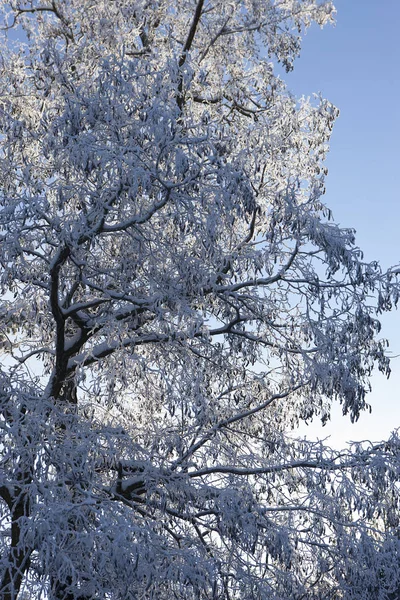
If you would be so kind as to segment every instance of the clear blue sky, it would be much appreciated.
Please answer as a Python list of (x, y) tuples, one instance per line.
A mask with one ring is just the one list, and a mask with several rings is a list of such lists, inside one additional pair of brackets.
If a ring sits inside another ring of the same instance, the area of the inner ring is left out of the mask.
[[(336, 0), (337, 25), (320, 30), (317, 26), (310, 29), (304, 39), (301, 57), (296, 62), (294, 72), (284, 76), (291, 91), (298, 96), (320, 92), (340, 109), (341, 113), (334, 130), (327, 164), (329, 171), (325, 201), (333, 211), (335, 220), (343, 226), (356, 228), (357, 241), (368, 260), (378, 259), (385, 268), (400, 263), (400, 186), (397, 179), (400, 169), (400, 48), (399, 37), (400, 15), (400, 0)], [(393, 428), (400, 427), (400, 357), (392, 362), (392, 376), (388, 382), (378, 374), (372, 378), (373, 391), (369, 398), (373, 409), (372, 415), (363, 415), (354, 426), (336, 410), (331, 423), (324, 428), (312, 426), (305, 430), (309, 438), (331, 436), (331, 445), (342, 445), (345, 440), (369, 439), (377, 440), (387, 436)], [(383, 333), (390, 341), (392, 354), (400, 354), (400, 306), (398, 311), (385, 316)]]

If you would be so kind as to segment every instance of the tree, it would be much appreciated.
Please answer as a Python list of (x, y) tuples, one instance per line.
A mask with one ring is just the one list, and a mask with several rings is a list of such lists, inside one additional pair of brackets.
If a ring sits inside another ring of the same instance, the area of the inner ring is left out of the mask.
[(0, 240), (2, 365), (1, 370), (1, 597), (8, 600), (27, 597), (64, 600), (137, 599), (385, 599), (398, 591), (398, 466), (400, 443), (395, 434), (386, 444), (354, 446), (340, 453), (291, 436), (290, 428), (317, 415), (326, 422), (332, 401), (338, 401), (353, 421), (367, 407), (366, 396), (373, 365), (389, 375), (385, 341), (379, 340), (379, 312), (391, 309), (399, 297), (396, 269), (383, 273), (377, 263), (365, 263), (351, 230), (338, 228), (323, 201), (325, 169), (323, 162), (337, 109), (324, 99), (295, 101), (274, 69), (277, 61), (290, 71), (299, 52), (301, 32), (314, 21), (322, 26), (333, 20), (333, 5), (312, 0), (163, 1), (15, 0), (4, 2), (0, 100), (1, 140)]

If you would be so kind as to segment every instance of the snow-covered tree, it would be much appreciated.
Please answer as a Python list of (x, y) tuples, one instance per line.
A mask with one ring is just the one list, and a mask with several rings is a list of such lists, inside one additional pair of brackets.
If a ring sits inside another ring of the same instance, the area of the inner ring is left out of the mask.
[(322, 26), (333, 20), (333, 5), (315, 0), (30, 0), (2, 1), (0, 108), (0, 201), (1, 353), (0, 587), (2, 599), (106, 600), (173, 599), (225, 600), (332, 599), (383, 600), (396, 594), (399, 586), (398, 493), (400, 442), (396, 436), (383, 444), (355, 446), (339, 453), (286, 433), (298, 423), (318, 416), (325, 422), (334, 400), (353, 421), (364, 408), (373, 366), (389, 374), (385, 342), (379, 340), (379, 312), (393, 307), (399, 291), (395, 269), (384, 274), (377, 263), (365, 263), (351, 230), (338, 228), (323, 201), (326, 151), (337, 109), (322, 98), (295, 100), (276, 73), (277, 62), (290, 70), (300, 49), (300, 34), (314, 21)]

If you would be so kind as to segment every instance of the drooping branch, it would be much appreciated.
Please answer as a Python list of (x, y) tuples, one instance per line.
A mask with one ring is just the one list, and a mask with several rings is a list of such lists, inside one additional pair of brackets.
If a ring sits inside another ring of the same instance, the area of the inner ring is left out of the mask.
[(171, 188), (168, 188), (162, 200), (156, 203), (143, 214), (141, 215), (135, 216), (123, 222), (115, 224), (110, 225), (104, 224), (102, 231), (105, 233), (110, 233), (122, 231), (125, 231), (135, 225), (140, 225), (148, 222), (154, 214), (163, 208), (168, 202), (170, 198), (171, 192)]
[(234, 475), (246, 477), (257, 475), (265, 475), (275, 473), (279, 473), (295, 469), (308, 469), (334, 471), (354, 468), (358, 463), (354, 458), (345, 463), (341, 462), (336, 462), (335, 458), (328, 460), (310, 461), (300, 460), (281, 464), (255, 468), (249, 467), (218, 466), (205, 468), (195, 471), (189, 472), (189, 477), (194, 478), (200, 477), (212, 474), (221, 474)]
[(223, 292), (233, 293), (242, 289), (249, 287), (268, 286), (281, 280), (286, 272), (290, 269), (298, 253), (299, 245), (297, 243), (287, 262), (276, 274), (269, 277), (262, 277), (239, 282), (234, 284), (221, 285), (216, 287), (215, 291), (219, 293), (225, 293)]
[(186, 462), (188, 458), (193, 455), (219, 432), (232, 424), (246, 419), (265, 410), (265, 409), (276, 401), (287, 397), (308, 384), (307, 380), (283, 392), (272, 395), (268, 399), (251, 409), (244, 410), (237, 413), (228, 418), (220, 420), (219, 422), (202, 435), (201, 439), (194, 443), (192, 445), (175, 463), (176, 466)]

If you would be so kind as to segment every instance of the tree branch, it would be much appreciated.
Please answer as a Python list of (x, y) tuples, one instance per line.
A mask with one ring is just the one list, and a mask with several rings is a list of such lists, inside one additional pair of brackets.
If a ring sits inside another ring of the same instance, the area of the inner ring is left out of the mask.
[(102, 231), (104, 233), (111, 233), (126, 230), (134, 225), (143, 224), (149, 221), (153, 215), (167, 204), (169, 200), (171, 194), (171, 190), (169, 187), (166, 192), (165, 196), (162, 201), (154, 204), (147, 212), (142, 215), (136, 216), (123, 222), (113, 225), (108, 225), (104, 224)]
[(195, 12), (191, 26), (179, 60), (178, 66), (180, 71), (178, 84), (177, 103), (180, 110), (182, 110), (184, 104), (183, 93), (183, 76), (182, 69), (186, 61), (187, 55), (191, 48), (196, 32), (201, 16), (204, 3), (204, 0), (199, 0), (197, 4)]
[(50, 301), (51, 309), (56, 325), (56, 360), (54, 374), (51, 383), (50, 396), (55, 398), (59, 395), (66, 373), (65, 340), (65, 318), (62, 312), (59, 302), (59, 273), (62, 266), (70, 255), (70, 248), (64, 244), (57, 252), (52, 262), (50, 270), (51, 285), (50, 292)]
[[(33, 549), (28, 546), (24, 541), (22, 533), (22, 527), (25, 521), (30, 515), (31, 507), (30, 503), (29, 492), (21, 488), (21, 485), (28, 486), (32, 481), (32, 469), (27, 464), (25, 468), (21, 468), (17, 475), (18, 485), (13, 485), (14, 493), (10, 493), (10, 488), (3, 486), (1, 488), (2, 493), (1, 495), (8, 505), (10, 510), (11, 532), (11, 539), (7, 562), (7, 566), (2, 577), (0, 585), (1, 600), (16, 600), (18, 596), (24, 576), (30, 566), (30, 559)], [(25, 415), (25, 410), (21, 412)]]
[(276, 400), (285, 398), (296, 391), (305, 386), (309, 382), (303, 382), (284, 392), (272, 395), (269, 399), (253, 408), (254, 409), (249, 409), (236, 414), (229, 418), (222, 420), (206, 432), (200, 440), (188, 449), (186, 453), (175, 461), (174, 468), (184, 462), (206, 443), (215, 436), (217, 432), (236, 422), (243, 420), (264, 410)]
[(26, 499), (23, 495), (14, 505), (11, 514), (11, 544), (7, 561), (8, 565), (2, 578), (0, 586), (2, 600), (16, 600), (18, 596), (24, 576), (30, 565), (30, 558), (32, 551), (21, 542), (21, 520), (27, 516)]
[(296, 246), (289, 258), (288, 262), (285, 264), (279, 272), (272, 276), (267, 278), (257, 278), (229, 285), (215, 287), (215, 291), (219, 293), (224, 292), (235, 292), (241, 289), (248, 287), (266, 286), (277, 282), (281, 280), (286, 272), (290, 269), (298, 252), (299, 246), (297, 243)]

